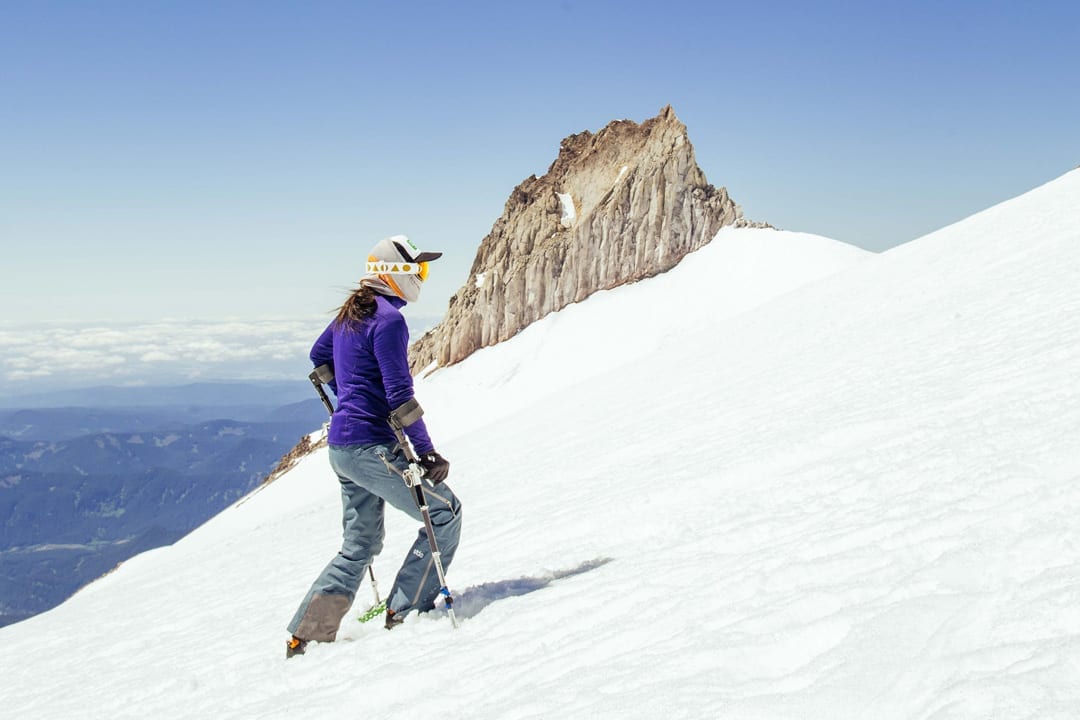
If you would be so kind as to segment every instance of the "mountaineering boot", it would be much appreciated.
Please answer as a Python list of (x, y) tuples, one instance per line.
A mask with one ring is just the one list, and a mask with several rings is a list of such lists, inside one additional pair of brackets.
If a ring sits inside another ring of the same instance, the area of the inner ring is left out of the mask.
[(296, 655), (304, 655), (308, 641), (299, 638), (294, 635), (287, 641), (286, 650), (286, 660)]
[(385, 627), (387, 630), (391, 630), (404, 622), (404, 615), (400, 615), (394, 611), (387, 608), (386, 612)]

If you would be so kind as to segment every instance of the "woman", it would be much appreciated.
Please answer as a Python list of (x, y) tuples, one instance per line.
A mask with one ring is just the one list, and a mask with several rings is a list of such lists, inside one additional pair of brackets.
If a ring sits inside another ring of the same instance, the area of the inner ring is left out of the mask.
[[(383, 515), (385, 502), (421, 521), (421, 515), (402, 475), (408, 464), (388, 421), (391, 412), (413, 398), (413, 386), (407, 358), (408, 330), (400, 308), (417, 299), (430, 262), (442, 253), (421, 252), (402, 235), (380, 241), (369, 254), (366, 275), (313, 346), (310, 357), (316, 367), (329, 362), (335, 376), (330, 386), (339, 401), (331, 420), (328, 439), (330, 463), (340, 482), (343, 507), (343, 543), (339, 552), (312, 585), (290, 623), (286, 657), (304, 653), (308, 641), (332, 642), (370, 562), (382, 550), (384, 533)], [(450, 465), (434, 448), (422, 418), (404, 429), (423, 465), (430, 516), (444, 567), (450, 566), (460, 535), (461, 504), (444, 481)], [(400, 624), (410, 610), (431, 611), (440, 589), (424, 527), (404, 560), (387, 600), (386, 628)]]

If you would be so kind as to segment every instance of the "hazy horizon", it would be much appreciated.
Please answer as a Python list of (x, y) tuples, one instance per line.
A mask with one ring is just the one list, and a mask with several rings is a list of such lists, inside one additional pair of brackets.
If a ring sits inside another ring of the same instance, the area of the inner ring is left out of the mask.
[[(165, 319), (156, 322), (80, 323), (55, 322), (18, 326), (0, 324), (0, 405), (20, 396), (65, 389), (82, 389), (100, 386), (130, 387), (179, 385), (207, 381), (295, 381), (304, 384), (311, 366), (307, 356), (315, 339), (329, 321), (330, 315), (314, 318), (250, 319), (234, 318), (216, 321), (188, 321)], [(414, 339), (434, 325), (439, 318), (407, 314), (407, 321)]]

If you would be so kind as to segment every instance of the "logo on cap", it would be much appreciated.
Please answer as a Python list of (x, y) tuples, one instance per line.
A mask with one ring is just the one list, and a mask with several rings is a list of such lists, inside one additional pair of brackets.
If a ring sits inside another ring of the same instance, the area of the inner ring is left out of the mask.
[(425, 263), (407, 263), (401, 262), (375, 261), (369, 260), (366, 264), (366, 272), (373, 274), (389, 274), (412, 275), (419, 275), (423, 273)]

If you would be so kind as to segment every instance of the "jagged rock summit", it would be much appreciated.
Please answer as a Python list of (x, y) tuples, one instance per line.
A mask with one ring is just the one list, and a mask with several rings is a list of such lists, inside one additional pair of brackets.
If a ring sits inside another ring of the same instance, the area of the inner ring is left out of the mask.
[(563, 139), (557, 158), (543, 177), (530, 176), (513, 190), (502, 214), (479, 247), (467, 282), (451, 300), (445, 320), (411, 346), (411, 365), (414, 373), (454, 364), (479, 349), (506, 340), (536, 320), (597, 292), (665, 272), (687, 255), (710, 241), (721, 226), (747, 223), (725, 189), (712, 187), (696, 163), (686, 128), (669, 105), (659, 115), (640, 124), (626, 120), (614, 121), (597, 133), (583, 132)]

